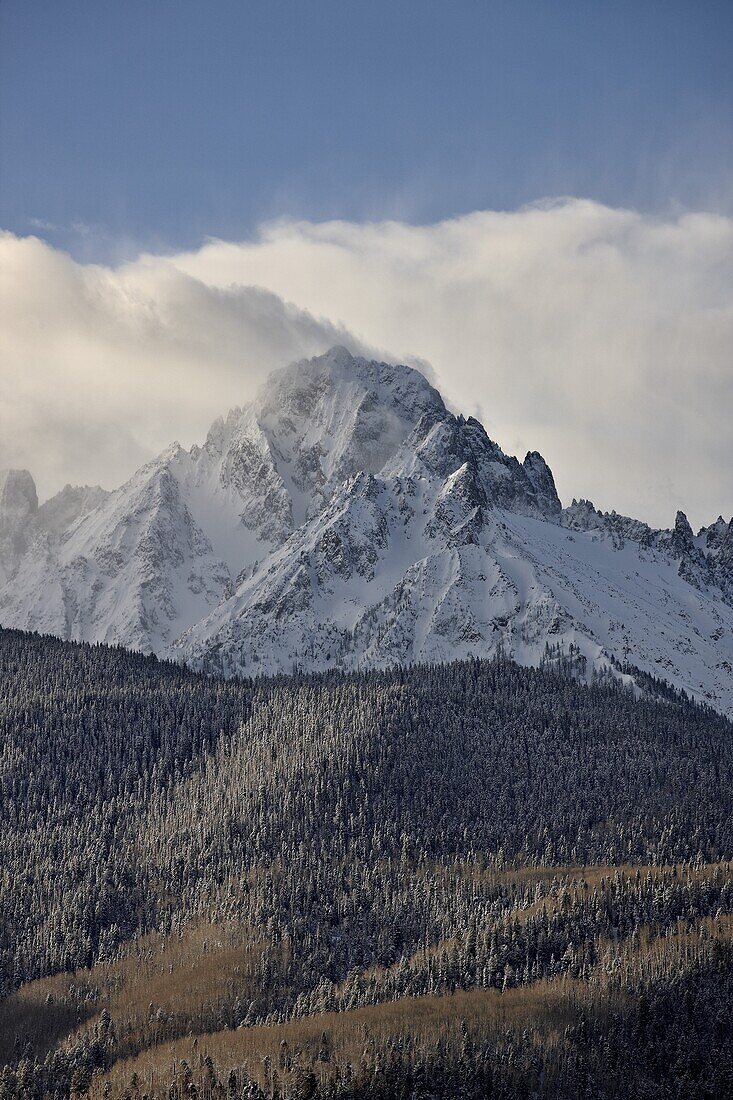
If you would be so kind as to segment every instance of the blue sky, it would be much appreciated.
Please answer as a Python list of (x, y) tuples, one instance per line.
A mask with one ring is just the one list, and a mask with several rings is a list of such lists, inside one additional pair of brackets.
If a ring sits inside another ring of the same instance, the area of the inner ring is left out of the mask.
[(82, 259), (114, 258), (142, 247), (160, 250), (194, 246), (208, 235), (236, 239), (248, 237), (262, 221), (283, 215), (313, 219), (397, 219), (420, 224), (479, 209), (511, 209), (545, 196), (574, 195), (651, 212), (682, 206), (730, 213), (733, 203), (733, 64), (733, 3), (706, 1), (525, 2), (292, 0), (288, 2), (151, 0), (4, 0), (0, 5), (0, 226), (22, 235), (34, 232)]

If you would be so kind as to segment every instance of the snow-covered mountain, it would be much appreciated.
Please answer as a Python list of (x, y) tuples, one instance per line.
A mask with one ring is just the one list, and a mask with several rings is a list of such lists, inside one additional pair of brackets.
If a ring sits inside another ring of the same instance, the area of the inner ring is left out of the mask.
[(639, 521), (599, 512), (586, 500), (562, 510), (550, 468), (535, 451), (522, 462), (503, 454), (477, 421), (450, 413), (437, 391), (416, 370), (353, 358), (343, 347), (273, 374), (255, 401), (214, 423), (203, 446), (187, 451), (175, 444), (114, 492), (68, 488), (39, 508), (32, 478), (25, 470), (0, 474), (0, 623), (74, 638), (118, 643), (149, 650), (227, 674), (290, 671), (294, 668), (364, 667), (490, 654), (499, 647), (523, 663), (546, 660), (547, 647), (575, 655), (579, 668), (607, 667), (629, 662), (733, 714), (733, 524), (720, 519), (695, 536), (681, 512), (670, 530), (657, 532)]

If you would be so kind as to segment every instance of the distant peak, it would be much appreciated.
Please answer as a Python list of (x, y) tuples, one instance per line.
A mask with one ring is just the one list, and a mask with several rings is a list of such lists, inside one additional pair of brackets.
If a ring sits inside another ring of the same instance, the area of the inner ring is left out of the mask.
[(0, 518), (7, 520), (24, 518), (36, 512), (38, 508), (37, 490), (33, 477), (27, 469), (6, 469), (0, 471)]
[(29, 486), (35, 487), (35, 483), (32, 475), (28, 469), (22, 468), (8, 468), (0, 470), (0, 487), (5, 487), (6, 485)]

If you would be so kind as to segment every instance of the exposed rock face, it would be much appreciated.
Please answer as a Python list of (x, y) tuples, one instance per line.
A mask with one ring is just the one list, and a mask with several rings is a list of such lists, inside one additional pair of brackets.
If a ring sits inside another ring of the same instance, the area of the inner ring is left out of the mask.
[(21, 526), (38, 511), (38, 502), (35, 484), (29, 471), (12, 469), (0, 471), (0, 521), (5, 529), (11, 526)]
[(669, 540), (670, 549), (674, 556), (679, 558), (679, 575), (701, 589), (715, 581), (714, 571), (711, 567), (704, 552), (696, 544), (688, 519), (682, 511), (676, 513), (675, 525)]
[(24, 552), (27, 544), (27, 532), (29, 524), (38, 511), (38, 503), (35, 483), (28, 470), (8, 469), (0, 472), (0, 577), (10, 575)]
[(361, 667), (491, 654), (500, 646), (519, 661), (537, 664), (550, 646), (576, 651), (585, 670), (629, 661), (733, 713), (733, 524), (720, 519), (694, 536), (682, 512), (670, 531), (656, 531), (638, 520), (598, 511), (586, 500), (562, 510), (550, 468), (536, 451), (519, 460), (504, 454), (476, 419), (455, 416), (419, 371), (359, 359), (339, 348), (273, 375), (255, 401), (215, 422), (202, 446), (186, 451), (175, 443), (114, 493), (68, 488), (38, 509), (30, 475), (14, 475), (6, 485), (8, 503), (0, 521), (5, 583), (0, 585), (0, 623), (152, 650), (224, 674), (289, 671), (295, 668)]
[(721, 517), (707, 528), (703, 528), (698, 534), (697, 542), (702, 544), (712, 577), (723, 593), (726, 600), (733, 605), (733, 518), (727, 522)]
[(467, 419), (445, 412), (438, 418), (424, 416), (394, 458), (383, 470), (384, 475), (446, 479), (462, 466), (468, 464), (483, 487), (487, 500), (493, 506), (550, 519), (559, 518), (561, 507), (550, 470), (540, 455), (533, 451), (521, 465), (515, 457), (506, 456), (488, 436), (480, 423), (471, 416)]
[(523, 467), (535, 491), (535, 497), (538, 502), (542, 502), (541, 509), (547, 511), (550, 516), (560, 517), (561, 505), (558, 497), (552, 472), (542, 456), (536, 450), (527, 454), (524, 461)]

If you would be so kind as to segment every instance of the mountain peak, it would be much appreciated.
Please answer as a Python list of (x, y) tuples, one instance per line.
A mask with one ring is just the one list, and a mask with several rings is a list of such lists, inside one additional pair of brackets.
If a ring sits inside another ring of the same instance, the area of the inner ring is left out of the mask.
[(339, 366), (344, 366), (352, 363), (365, 362), (365, 360), (353, 355), (353, 353), (343, 345), (334, 345), (320, 357), (324, 360)]
[(549, 466), (541, 454), (536, 451), (529, 451), (526, 456), (522, 465), (535, 492), (538, 500), (543, 502), (551, 514), (559, 517), (561, 512), (561, 505), (557, 493), (553, 475)]
[(26, 549), (27, 527), (39, 510), (35, 481), (27, 469), (7, 469), (0, 471), (0, 581), (7, 578), (14, 568), (18, 559)]
[(416, 401), (421, 406), (428, 404), (446, 411), (439, 393), (418, 370), (403, 364), (394, 364), (353, 355), (345, 346), (334, 346), (323, 354), (294, 362), (288, 366), (271, 372), (260, 392), (258, 405), (268, 407), (281, 404), (307, 409), (311, 401), (316, 400), (329, 389), (347, 386), (353, 386), (352, 397), (363, 396), (365, 392), (370, 392), (373, 400), (404, 407), (411, 401)]
[(630, 662), (733, 713), (733, 528), (719, 520), (694, 538), (685, 516), (678, 514), (673, 531), (659, 531), (581, 500), (562, 512), (550, 467), (536, 450), (522, 460), (504, 453), (476, 418), (454, 415), (419, 369), (362, 357), (339, 345), (272, 373), (254, 400), (213, 423), (204, 445), (184, 451), (175, 443), (109, 496), (100, 490), (67, 490), (39, 509), (32, 479), (26, 470), (0, 474), (0, 623), (90, 641), (111, 641), (157, 652), (225, 673), (275, 672), (303, 668), (364, 667), (492, 654), (498, 647), (522, 663), (540, 663), (547, 647), (578, 647), (591, 669)]
[(694, 549), (694, 542), (692, 530), (686, 515), (683, 511), (678, 510), (676, 514), (674, 527), (671, 542), (674, 549), (680, 556)]
[(447, 414), (441, 396), (419, 371), (404, 365), (394, 365), (351, 355), (346, 348), (337, 347), (319, 356), (302, 360), (271, 374), (253, 406), (257, 427), (268, 441), (274, 464), (293, 498), (294, 514), (299, 521), (329, 498), (335, 487), (361, 471), (378, 475), (424, 416), (434, 420)]
[(11, 521), (23, 521), (36, 512), (38, 507), (37, 491), (33, 477), (27, 469), (5, 469), (0, 472), (0, 518), (3, 523)]

